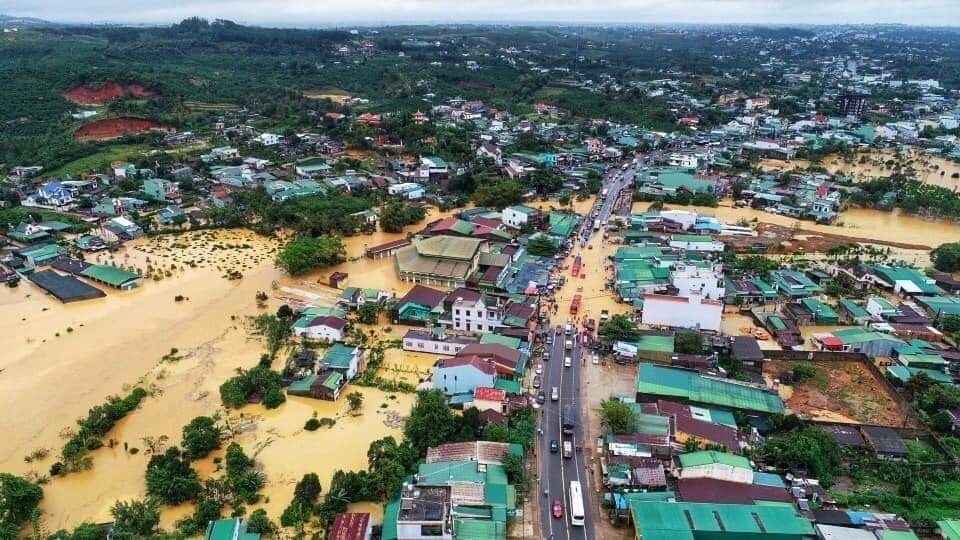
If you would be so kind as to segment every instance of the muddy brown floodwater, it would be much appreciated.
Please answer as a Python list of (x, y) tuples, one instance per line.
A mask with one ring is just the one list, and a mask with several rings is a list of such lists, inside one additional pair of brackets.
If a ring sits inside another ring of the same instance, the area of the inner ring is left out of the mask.
[[(272, 295), (266, 312), (280, 306), (272, 286), (319, 290), (316, 281), (337, 270), (350, 273), (347, 285), (379, 287), (402, 294), (410, 286), (397, 281), (391, 260), (371, 261), (362, 257), (364, 247), (404, 237), (404, 233), (344, 238), (350, 262), (303, 278), (290, 279), (272, 266), (279, 243), (241, 230), (197, 232), (132, 242), (116, 253), (95, 255), (94, 259), (139, 269), (161, 279), (148, 279), (140, 289), (128, 292), (109, 291), (106, 298), (63, 306), (25, 280), (18, 289), (0, 289), (0, 336), (4, 336), (4, 354), (0, 356), (0, 407), (7, 411), (27, 411), (31, 414), (5, 414), (0, 426), (5, 435), (0, 442), (0, 470), (21, 474), (47, 474), (76, 419), (110, 394), (119, 394), (139, 383), (154, 390), (138, 410), (119, 422), (106, 438), (117, 441), (117, 446), (93, 451), (93, 469), (53, 480), (44, 487), (43, 520), (48, 530), (73, 527), (82, 521), (108, 521), (110, 506), (117, 500), (144, 496), (145, 437), (168, 436), (170, 445), (180, 444), (182, 426), (195, 416), (220, 412), (218, 387), (239, 368), (255, 366), (264, 346), (243, 328), (244, 317), (259, 313), (254, 295), (260, 290)], [(336, 468), (363, 469), (369, 442), (387, 435), (398, 436), (414, 396), (360, 388), (365, 397), (362, 416), (346, 416), (345, 400), (335, 403), (293, 397), (275, 412), (251, 405), (229, 415), (233, 424), (243, 427), (236, 439), (256, 460), (268, 478), (263, 505), (275, 520), (292, 497), (293, 484), (306, 472), (316, 472), (325, 486)], [(418, 378), (428, 369), (428, 359), (401, 356), (392, 357), (387, 377)], [(313, 414), (337, 419), (335, 426), (310, 433), (302, 427)], [(187, 506), (164, 510), (162, 523), (166, 528), (193, 510)], [(39, 448), (50, 449), (50, 457), (27, 464), (23, 457)], [(214, 471), (212, 456), (196, 464), (203, 477)], [(316, 304), (332, 304), (337, 293), (329, 289)], [(179, 361), (161, 362), (173, 347), (178, 350)], [(243, 279), (227, 280), (228, 270), (241, 271)], [(135, 455), (124, 450), (124, 444), (141, 451)], [(427, 219), (444, 216), (433, 209)]]

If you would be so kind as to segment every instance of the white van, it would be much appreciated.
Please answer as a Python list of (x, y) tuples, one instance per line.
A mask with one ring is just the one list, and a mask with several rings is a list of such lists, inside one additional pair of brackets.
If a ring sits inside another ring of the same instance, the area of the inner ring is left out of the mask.
[(564, 367), (568, 368), (572, 366), (572, 361), (570, 357), (568, 356), (566, 356), (564, 360)]
[(573, 348), (573, 342), (571, 339), (567, 339), (566, 341), (565, 339), (565, 349), (569, 350)]

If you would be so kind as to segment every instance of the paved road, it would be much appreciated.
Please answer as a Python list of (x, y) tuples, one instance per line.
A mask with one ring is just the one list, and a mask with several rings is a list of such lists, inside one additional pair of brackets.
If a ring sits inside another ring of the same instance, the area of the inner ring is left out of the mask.
[[(541, 497), (545, 489), (548, 493), (541, 506), (541, 521), (544, 537), (549, 539), (551, 534), (555, 540), (592, 538), (591, 492), (594, 488), (585, 466), (584, 453), (573, 452), (572, 458), (564, 459), (562, 452), (563, 441), (569, 440), (574, 448), (589, 445), (584, 439), (583, 418), (583, 408), (580, 403), (581, 357), (586, 351), (577, 340), (573, 350), (565, 350), (565, 340), (568, 336), (553, 333), (553, 346), (545, 346), (545, 350), (549, 350), (550, 360), (543, 363), (544, 370), (543, 385), (547, 400), (541, 409), (541, 427), (544, 431), (539, 446), (539, 472)], [(574, 480), (580, 481), (584, 492), (585, 514), (585, 527), (571, 526), (569, 522), (569, 483)], [(573, 434), (565, 436), (562, 432), (563, 406), (571, 404), (577, 412), (578, 419)], [(552, 514), (553, 499), (561, 499), (564, 510), (564, 519), (555, 519)], [(566, 311), (562, 311), (554, 318), (551, 330), (558, 324), (564, 325)], [(556, 440), (561, 446), (559, 453), (549, 453), (550, 440)], [(560, 398), (556, 401), (551, 400), (551, 391), (556, 386)], [(564, 368), (564, 359), (568, 355), (571, 359), (571, 367)]]
[[(566, 334), (557, 335), (554, 328), (566, 325), (569, 305), (561, 305), (548, 330), (553, 340), (552, 345), (544, 345), (544, 350), (549, 351), (549, 360), (543, 363), (542, 389), (548, 399), (541, 408), (540, 426), (543, 431), (538, 450), (538, 472), (540, 497), (546, 491), (541, 507), (541, 522), (544, 539), (576, 540), (593, 538), (593, 521), (596, 510), (593, 494), (597, 487), (591, 474), (585, 452), (574, 452), (571, 458), (563, 458), (562, 445), (568, 439), (573, 447), (587, 448), (594, 443), (586, 439), (584, 417), (588, 412), (581, 398), (581, 370), (591, 368), (590, 353), (577, 338), (571, 351), (565, 349)], [(621, 190), (633, 177), (640, 165), (634, 165), (631, 160), (631, 166), (625, 171), (619, 167), (614, 167), (605, 175), (603, 187), (609, 191), (605, 199), (597, 202), (580, 230), (580, 240), (589, 241), (593, 234), (593, 211), (598, 211), (597, 219), (605, 221), (609, 218)], [(575, 480), (581, 483), (584, 499), (585, 523), (583, 527), (569, 525), (569, 483)], [(569, 403), (576, 411), (576, 426), (571, 435), (562, 434), (563, 408)], [(563, 503), (564, 519), (554, 519), (552, 512), (553, 502), (557, 498)], [(559, 453), (550, 453), (550, 443), (554, 439), (560, 446)], [(551, 396), (554, 386), (558, 391), (558, 401), (552, 401)], [(564, 358), (571, 357), (571, 367), (564, 368)], [(582, 332), (582, 327), (575, 327), (573, 338)], [(568, 287), (573, 285), (568, 275)]]

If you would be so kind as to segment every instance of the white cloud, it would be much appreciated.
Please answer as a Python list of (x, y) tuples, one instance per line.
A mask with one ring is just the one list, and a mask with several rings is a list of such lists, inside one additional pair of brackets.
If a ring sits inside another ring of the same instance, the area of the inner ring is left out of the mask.
[(204, 0), (143, 3), (126, 0), (86, 0), (82, 2), (59, 0), (6, 0), (0, 11), (7, 14), (39, 17), (55, 21), (80, 22), (171, 23), (192, 15), (228, 19), (247, 24), (313, 26), (349, 23), (374, 25), (397, 23), (468, 22), (555, 22), (640, 23), (647, 22), (832, 24), (841, 23), (895, 23), (935, 25), (956, 24), (960, 19), (960, 0), (591, 0), (391, 0), (353, 0), (346, 2), (295, 0), (283, 2), (260, 0)]

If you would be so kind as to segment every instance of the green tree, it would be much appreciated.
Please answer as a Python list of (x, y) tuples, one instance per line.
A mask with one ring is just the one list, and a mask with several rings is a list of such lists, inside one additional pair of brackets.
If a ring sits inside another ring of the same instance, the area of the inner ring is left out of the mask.
[(190, 421), (182, 430), (183, 439), (181, 444), (184, 456), (191, 460), (195, 460), (205, 457), (212, 451), (220, 447), (220, 441), (222, 434), (222, 428), (218, 424), (216, 418), (204, 416), (199, 416)]
[(240, 445), (234, 442), (229, 445), (225, 454), (226, 474), (226, 481), (232, 492), (240, 501), (252, 504), (259, 499), (258, 491), (262, 488), (265, 482), (265, 478), (263, 474), (255, 470), (255, 461), (247, 456)]
[(503, 181), (485, 183), (478, 187), (473, 195), (474, 201), (477, 206), (493, 207), (499, 209), (522, 202), (525, 190), (521, 184), (515, 180), (501, 180)]
[(288, 341), (292, 333), (291, 325), (286, 320), (282, 319), (275, 315), (263, 313), (253, 318), (253, 325), (257, 332), (265, 338), (267, 342), (267, 349), (272, 359), (276, 354)]
[(637, 324), (626, 315), (622, 314), (615, 314), (606, 322), (601, 324), (598, 331), (601, 340), (604, 344), (611, 345), (618, 341), (623, 341), (630, 342), (635, 341), (639, 338), (640, 334)]
[(525, 467), (523, 456), (513, 452), (509, 452), (504, 456), (502, 464), (507, 475), (508, 480), (510, 484), (517, 485), (526, 482)]
[(831, 435), (818, 426), (807, 426), (796, 430), (771, 436), (762, 444), (755, 448), (751, 455), (754, 460), (781, 467), (796, 472), (805, 472), (819, 479), (822, 484), (829, 487), (838, 473), (841, 462), (840, 446)]
[(306, 473), (296, 485), (294, 491), (294, 498), (301, 501), (311, 504), (315, 503), (318, 499), (322, 491), (321, 484), (318, 477), (315, 473)]
[(147, 494), (167, 504), (175, 505), (195, 498), (200, 491), (201, 485), (198, 475), (191, 467), (189, 461), (177, 447), (171, 447), (163, 454), (153, 455), (147, 465), (146, 476)]
[(271, 535), (276, 532), (277, 528), (275, 524), (270, 520), (265, 510), (261, 508), (254, 511), (250, 516), (247, 523), (247, 531), (265, 536)]
[(39, 485), (17, 476), (7, 473), (0, 473), (0, 535), (4, 538), (17, 538), (20, 527), (35, 515), (40, 501), (43, 497), (43, 490)]
[(404, 434), (412, 446), (416, 449), (418, 454), (423, 455), (429, 447), (436, 446), (448, 440), (454, 429), (455, 419), (443, 393), (438, 388), (419, 392), (404, 427)]
[(355, 413), (362, 408), (364, 396), (359, 392), (354, 391), (346, 395), (348, 403), (348, 408), (351, 413)]
[(416, 206), (397, 201), (385, 205), (381, 211), (380, 220), (381, 229), (385, 232), (392, 233), (398, 233), (403, 231), (404, 227), (422, 221), (426, 216), (427, 212), (425, 208), (421, 206)]
[(160, 519), (160, 513), (158, 505), (154, 502), (149, 500), (143, 501), (134, 500), (130, 501), (118, 501), (111, 507), (110, 512), (114, 522), (114, 537), (128, 539), (149, 538), (154, 536), (157, 532)]
[(368, 466), (370, 481), (370, 491), (379, 500), (385, 500), (397, 492), (400, 488), (404, 478), (414, 470), (418, 459), (416, 452), (412, 446), (406, 441), (399, 443), (392, 437), (388, 436), (371, 443), (368, 449)]
[(949, 333), (955, 333), (960, 332), (960, 316), (956, 315), (947, 315), (941, 320), (940, 325), (941, 329)]
[(85, 522), (76, 526), (72, 532), (61, 529), (50, 536), (47, 540), (103, 540), (104, 536), (103, 530), (101, 526), (90, 522)]
[(960, 242), (952, 243), (942, 244), (931, 252), (931, 258), (935, 268), (942, 272), (952, 273), (960, 271)]
[(622, 401), (613, 399), (609, 399), (601, 402), (601, 421), (602, 425), (615, 434), (620, 434), (632, 432), (634, 428), (635, 420), (635, 416), (632, 410)]
[(545, 195), (559, 191), (563, 186), (563, 178), (559, 175), (548, 169), (538, 169), (532, 173), (529, 184), (533, 186), (536, 191), (539, 195)]
[(531, 255), (543, 257), (552, 257), (558, 252), (558, 248), (551, 238), (545, 235), (538, 235), (529, 239), (526, 245), (527, 252)]
[(358, 310), (358, 318), (361, 323), (370, 325), (377, 324), (382, 307), (378, 302), (365, 302)]
[(316, 268), (324, 268), (342, 263), (346, 260), (345, 248), (340, 238), (331, 236), (323, 236), (318, 238), (302, 237), (292, 240), (285, 245), (277, 256), (276, 261), (277, 266), (283, 269), (292, 275), (302, 275)]
[(704, 341), (703, 337), (699, 332), (693, 331), (683, 331), (676, 333), (675, 340), (674, 352), (682, 354), (702, 354), (704, 349)]

